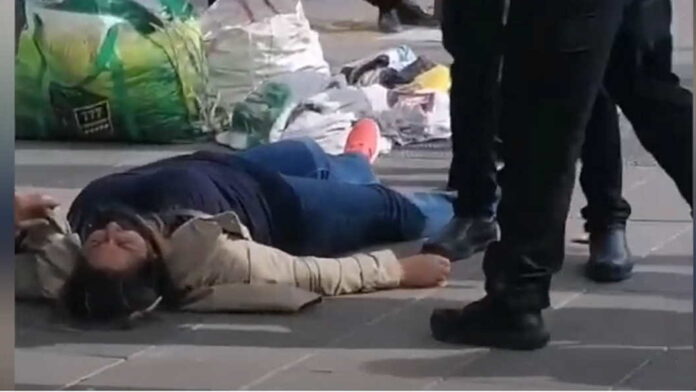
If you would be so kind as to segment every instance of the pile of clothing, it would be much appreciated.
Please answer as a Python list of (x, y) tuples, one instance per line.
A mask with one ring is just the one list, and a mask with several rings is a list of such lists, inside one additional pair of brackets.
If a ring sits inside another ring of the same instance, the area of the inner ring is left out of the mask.
[(447, 139), (451, 137), (451, 131), (449, 111), (449, 91), (451, 84), (449, 68), (435, 63), (423, 56), (418, 56), (408, 46), (400, 46), (344, 66), (341, 71), (349, 83), (364, 93), (371, 105), (373, 116), (380, 124), (383, 136), (399, 146), (439, 139)]
[(316, 71), (303, 71), (284, 74), (269, 79), (233, 108), (231, 130), (217, 136), (217, 142), (239, 149), (290, 138), (308, 137), (316, 141), (330, 154), (342, 153), (348, 135), (354, 123), (361, 118), (372, 117), (379, 123), (382, 133), (381, 151), (385, 152), (391, 149), (392, 145), (404, 145), (439, 139), (446, 139), (451, 136), (449, 112), (449, 90), (451, 82), (448, 68), (434, 63), (425, 57), (418, 56), (408, 46), (400, 46), (345, 65), (338, 74), (332, 76)]

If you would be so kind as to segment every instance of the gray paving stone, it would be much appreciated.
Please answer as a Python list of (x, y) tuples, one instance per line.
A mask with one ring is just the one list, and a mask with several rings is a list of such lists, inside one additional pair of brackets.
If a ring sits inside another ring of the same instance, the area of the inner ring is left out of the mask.
[(23, 304), (16, 304), (16, 323), (15, 346), (32, 352), (53, 353), (64, 355), (83, 355), (93, 357), (126, 358), (157, 344), (183, 341), (180, 335), (186, 332), (181, 325), (197, 323), (201, 316), (197, 315), (180, 313), (166, 313), (158, 314), (156, 319), (143, 323), (133, 330), (123, 331), (115, 331), (111, 329), (93, 329), (65, 324), (65, 319), (53, 317), (48, 307)]
[(59, 388), (74, 382), (87, 375), (118, 364), (121, 360), (115, 359), (41, 352), (23, 349), (16, 349), (14, 354), (15, 366), (15, 384), (54, 389)]
[(368, 324), (373, 323), (384, 315), (402, 307), (414, 300), (409, 295), (396, 292), (384, 292), (379, 295), (351, 296), (329, 299), (318, 305), (308, 308), (296, 315), (252, 314), (214, 314), (206, 315), (198, 324), (194, 324), (184, 333), (176, 338), (183, 344), (211, 347), (218, 346), (263, 347), (279, 349), (290, 348), (303, 348), (314, 349), (323, 348), (343, 337)]
[(634, 221), (629, 223), (627, 230), (627, 238), (633, 255), (639, 257), (644, 257), (654, 253), (658, 253), (661, 248), (678, 237), (682, 235), (692, 227), (691, 223), (652, 222), (638, 222)]
[(30, 146), (15, 151), (15, 164), (19, 166), (32, 165), (51, 165), (57, 162), (63, 162), (67, 167), (78, 166), (103, 166), (110, 167), (121, 166), (125, 164), (135, 165), (142, 164), (156, 160), (166, 158), (173, 155), (194, 151), (190, 144), (185, 151), (167, 149), (166, 147), (157, 151), (151, 151), (140, 149), (126, 149), (122, 146), (98, 146), (98, 148), (90, 144), (85, 144), (82, 149), (75, 148), (68, 150), (70, 154), (69, 160), (65, 158), (66, 151), (62, 148), (57, 149), (33, 148)]
[(24, 165), (15, 167), (15, 184), (19, 186), (30, 186), (38, 184), (45, 188), (74, 189), (84, 187), (90, 180), (118, 171), (114, 167), (106, 166), (76, 166), (62, 165), (58, 163), (50, 166), (42, 165)]
[(675, 183), (658, 167), (653, 169), (660, 172), (641, 186), (635, 188), (628, 192), (626, 192), (624, 196), (632, 206), (632, 220), (686, 221), (691, 221), (690, 210), (689, 206), (683, 199), (678, 192)]
[(672, 240), (665, 243), (663, 247), (658, 250), (659, 255), (664, 256), (681, 256), (687, 258), (693, 258), (694, 242), (694, 238), (693, 227), (689, 228)]
[[(539, 351), (527, 352), (492, 351), (468, 364), (463, 363), (461, 368), (453, 374), (446, 377), (444, 381), (432, 386), (432, 389), (443, 390), (479, 389), (490, 390), (503, 390), (507, 389), (526, 390), (607, 389), (619, 382), (623, 377), (636, 368), (648, 357), (655, 354), (655, 350), (627, 350), (611, 348), (599, 348), (587, 349), (557, 345)], [(406, 359), (392, 366), (408, 366)], [(451, 361), (457, 361), (458, 357), (451, 357)]]
[(653, 255), (637, 261), (634, 274), (629, 280), (623, 282), (607, 285), (592, 285), (598, 290), (620, 291), (645, 294), (654, 293), (677, 298), (693, 299), (693, 272), (692, 268), (693, 260), (693, 256), (671, 256)]
[(79, 384), (82, 388), (120, 389), (124, 387), (133, 388), (158, 389), (238, 389), (306, 355), (306, 350), (287, 348), (281, 350), (261, 347), (243, 347), (231, 345), (215, 347), (206, 347), (182, 345), (169, 345), (150, 350), (120, 365), (107, 370)]
[(661, 353), (652, 358), (644, 367), (640, 369), (623, 383), (616, 388), (618, 389), (649, 390), (692, 390), (696, 389), (696, 379), (694, 373), (694, 353), (693, 348), (682, 350), (672, 350)]
[[(655, 178), (663, 174), (660, 169), (653, 166), (649, 167), (640, 167), (624, 165), (623, 170), (623, 192), (624, 196), (632, 193), (644, 186), (645, 184), (650, 182)], [(569, 217), (573, 219), (582, 219), (580, 211), (587, 203), (585, 196), (578, 180), (576, 183), (571, 204)], [(580, 164), (577, 173), (579, 177), (582, 166)], [(641, 154), (648, 154), (642, 148), (641, 146)]]
[(690, 308), (688, 299), (675, 299), (657, 294), (635, 295), (617, 292), (603, 292), (583, 295), (568, 303), (563, 308), (546, 313), (547, 324), (555, 341), (567, 342), (580, 345), (632, 349), (644, 347), (658, 348), (691, 346), (693, 342), (693, 314)]
[[(438, 380), (441, 374), (446, 373), (454, 364), (472, 360), (482, 354), (482, 350), (455, 350), (385, 349), (381, 350), (369, 349), (327, 349), (251, 388), (257, 390), (392, 390), (415, 390), (422, 389)], [(392, 361), (399, 363), (400, 359), (409, 361), (403, 366), (391, 366)], [(457, 361), (450, 361), (451, 356), (456, 356)]]
[(408, 304), (404, 307), (396, 308), (369, 324), (355, 330), (353, 334), (347, 336), (331, 347), (349, 348), (356, 349), (372, 349), (376, 351), (409, 350), (413, 352), (430, 351), (445, 351), (455, 348), (449, 345), (438, 342), (432, 339), (429, 327), (429, 320), (432, 310), (439, 307), (459, 307), (468, 302), (480, 298), (481, 294), (478, 290), (458, 289), (457, 294), (453, 296), (454, 300), (444, 300), (437, 295), (445, 290), (440, 290), (433, 295)]
[(552, 390), (556, 391), (565, 390), (603, 390), (607, 388), (591, 385), (587, 385), (579, 383), (566, 383), (550, 379), (547, 377), (507, 377), (490, 378), (468, 377), (464, 379), (447, 380), (430, 388), (433, 390), (479, 390), (483, 391), (520, 390), (535, 391)]
[(657, 255), (637, 260), (633, 275), (629, 280), (617, 283), (595, 283), (584, 276), (584, 269), (587, 259), (587, 255), (568, 255), (561, 271), (553, 277), (552, 288), (557, 291), (574, 292), (609, 292), (647, 294), (655, 293), (664, 296), (683, 299), (692, 298), (693, 288), (692, 256), (667, 256)]

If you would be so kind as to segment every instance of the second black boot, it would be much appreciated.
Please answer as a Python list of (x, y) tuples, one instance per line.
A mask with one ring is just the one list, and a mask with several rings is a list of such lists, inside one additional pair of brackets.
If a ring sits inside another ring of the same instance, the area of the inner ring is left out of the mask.
[(428, 240), (423, 247), (422, 251), (423, 253), (440, 255), (452, 261), (457, 261), (467, 259), (477, 253), (484, 251), (491, 243), (499, 240), (500, 232), (496, 219), (476, 218), (463, 218), (455, 217), (443, 230), (440, 234)]
[(546, 346), (550, 338), (550, 334), (545, 327), (540, 310), (534, 311), (518, 311), (512, 310), (486, 296), (481, 300), (470, 304), (462, 309), (436, 309), (431, 316), (430, 323), (432, 335), (436, 340), (447, 343), (517, 350), (534, 350)]
[(608, 228), (610, 229), (598, 230), (590, 233), (590, 257), (585, 270), (587, 276), (591, 279), (597, 282), (617, 282), (625, 280), (631, 277), (634, 265), (627, 242), (625, 228)]

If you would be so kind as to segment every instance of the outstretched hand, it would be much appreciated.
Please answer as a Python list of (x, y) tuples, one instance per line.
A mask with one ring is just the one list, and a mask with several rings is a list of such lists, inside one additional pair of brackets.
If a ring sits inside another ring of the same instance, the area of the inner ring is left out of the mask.
[(449, 260), (441, 256), (428, 254), (420, 254), (409, 257), (399, 260), (402, 268), (402, 272), (401, 287), (408, 288), (424, 288), (442, 286), (446, 285), (447, 279), (449, 275), (451, 265)]

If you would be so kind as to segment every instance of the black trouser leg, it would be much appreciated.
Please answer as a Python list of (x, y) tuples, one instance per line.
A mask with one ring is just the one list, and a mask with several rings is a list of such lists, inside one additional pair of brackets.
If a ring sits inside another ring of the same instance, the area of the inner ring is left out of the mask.
[(680, 86), (679, 78), (672, 73), (672, 58), (673, 46), (670, 28), (672, 17), (671, 0), (648, 0), (635, 2), (628, 12), (626, 17), (632, 22), (624, 27), (618, 35), (606, 77), (606, 85), (610, 94), (619, 105), (633, 126), (640, 142), (655, 158), (659, 164), (675, 182), (681, 194), (691, 206), (692, 198), (693, 98), (691, 92)]
[(631, 212), (631, 208), (627, 201), (622, 197), (622, 174), (623, 166), (621, 150), (621, 141), (618, 115), (616, 105), (602, 86), (595, 102), (587, 128), (582, 153), (582, 168), (580, 176), (580, 183), (588, 202), (587, 206), (581, 211), (586, 223), (586, 231), (591, 232), (612, 227), (624, 227)]
[(565, 225), (575, 178), (575, 165), (580, 155), (586, 127), (600, 87), (616, 32), (621, 22), (626, 0), (512, 0), (507, 29), (502, 89), (501, 136), (504, 142), (502, 150), (505, 166), (500, 177), (502, 197), (498, 210), (498, 217), (502, 232), (501, 241), (490, 246), (485, 258), (486, 290), (490, 296), (505, 303), (512, 309), (542, 309), (549, 306), (549, 288), (552, 274), (561, 268), (564, 256)]
[(452, 69), (451, 109), (453, 157), (450, 173), (449, 186), (458, 191), (458, 200), (455, 206), (455, 213), (461, 217), (492, 217), (495, 213), (495, 206), (497, 199), (497, 175), (495, 166), (493, 141), (498, 127), (497, 102), (503, 23), (504, 0), (444, 1), (443, 8), (443, 36), (444, 46), (454, 58)]

